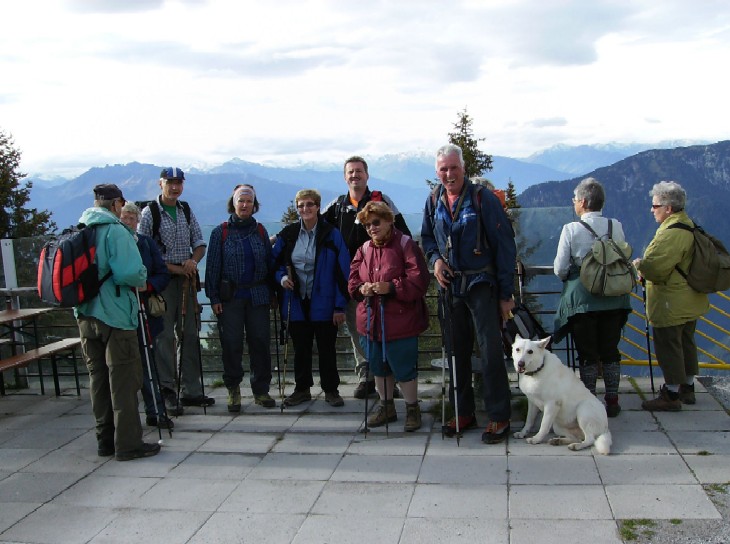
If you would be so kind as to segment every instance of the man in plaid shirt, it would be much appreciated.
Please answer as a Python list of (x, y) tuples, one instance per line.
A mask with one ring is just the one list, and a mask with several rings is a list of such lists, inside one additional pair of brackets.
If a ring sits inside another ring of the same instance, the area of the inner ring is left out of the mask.
[[(138, 231), (153, 238), (156, 242), (172, 276), (170, 283), (162, 293), (167, 305), (164, 321), (164, 330), (155, 338), (155, 353), (163, 395), (170, 415), (182, 415), (184, 406), (211, 406), (216, 400), (204, 395), (201, 381), (200, 352), (196, 317), (194, 312), (198, 312), (196, 294), (199, 284), (197, 266), (205, 255), (206, 247), (199, 224), (188, 204), (179, 200), (183, 192), (184, 172), (178, 168), (168, 167), (162, 170), (159, 182), (161, 193), (156, 200), (149, 203), (143, 210)], [(180, 374), (182, 397), (178, 403), (175, 381), (176, 369), (175, 339), (181, 357)], [(185, 319), (181, 317), (185, 300)]]

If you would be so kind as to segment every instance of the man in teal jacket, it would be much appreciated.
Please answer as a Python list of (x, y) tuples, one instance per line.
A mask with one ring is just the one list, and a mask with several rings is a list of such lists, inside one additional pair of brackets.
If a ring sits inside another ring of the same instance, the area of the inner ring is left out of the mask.
[(89, 387), (93, 413), (96, 420), (96, 430), (99, 456), (116, 456), (116, 460), (123, 461), (156, 455), (160, 449), (159, 444), (147, 444), (142, 441), (142, 430), (138, 408), (137, 392), (142, 386), (142, 367), (137, 343), (138, 305), (134, 288), (144, 288), (147, 274), (131, 230), (120, 222), (119, 218), (125, 202), (121, 190), (114, 184), (101, 184), (94, 188), (94, 206), (84, 211), (79, 222), (96, 229), (96, 260), (99, 276), (103, 278), (110, 271), (111, 275), (101, 286), (99, 295), (75, 307), (84, 358), (88, 368), (90, 379)]

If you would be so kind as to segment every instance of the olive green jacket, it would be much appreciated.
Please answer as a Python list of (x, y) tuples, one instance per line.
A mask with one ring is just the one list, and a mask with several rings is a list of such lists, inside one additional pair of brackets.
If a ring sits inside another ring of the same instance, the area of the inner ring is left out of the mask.
[(693, 227), (693, 223), (684, 210), (674, 213), (662, 222), (639, 264), (638, 271), (646, 279), (647, 291), (647, 312), (650, 323), (655, 327), (666, 327), (680, 325), (696, 319), (707, 312), (709, 308), (709, 301), (706, 294), (699, 293), (690, 287), (687, 282), (675, 268), (676, 264), (683, 270), (688, 270), (694, 254), (694, 239), (692, 233), (678, 228), (669, 229), (670, 225), (680, 222)]

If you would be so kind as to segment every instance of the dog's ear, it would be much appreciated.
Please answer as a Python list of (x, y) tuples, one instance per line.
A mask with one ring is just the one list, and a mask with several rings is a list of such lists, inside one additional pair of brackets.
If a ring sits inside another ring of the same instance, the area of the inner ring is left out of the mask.
[(550, 336), (547, 337), (539, 341), (539, 344), (540, 348), (545, 349), (550, 343), (552, 338)]
[(513, 343), (513, 344), (519, 341), (523, 340), (523, 339), (518, 332), (515, 336)]

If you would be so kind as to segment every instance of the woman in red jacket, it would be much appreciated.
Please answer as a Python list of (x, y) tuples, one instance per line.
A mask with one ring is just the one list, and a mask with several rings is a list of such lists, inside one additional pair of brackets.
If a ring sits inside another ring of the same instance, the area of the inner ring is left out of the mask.
[(406, 404), (405, 431), (412, 432), (421, 427), (421, 417), (417, 394), (418, 335), (428, 327), (428, 314), (424, 298), (430, 281), (430, 275), (422, 252), (412, 239), (394, 227), (394, 214), (385, 202), (370, 201), (357, 215), (358, 221), (363, 224), (371, 239), (360, 247), (352, 260), (348, 285), (350, 295), (360, 302), (357, 309), (357, 324), (361, 344), (368, 359), (370, 370), (375, 377), (376, 388), (381, 400), (379, 410), (368, 419), (368, 426), (375, 427), (398, 420), (392, 395), (395, 383), (399, 381)]

